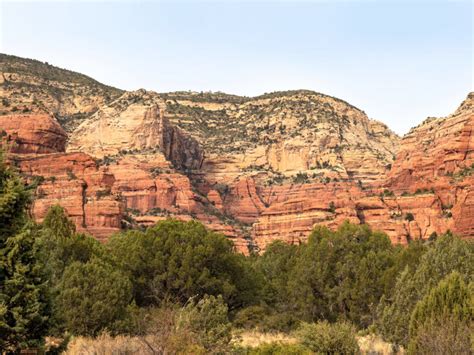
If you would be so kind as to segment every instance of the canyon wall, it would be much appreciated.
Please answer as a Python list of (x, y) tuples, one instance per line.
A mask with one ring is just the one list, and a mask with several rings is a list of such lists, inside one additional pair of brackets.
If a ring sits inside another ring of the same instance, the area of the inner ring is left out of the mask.
[(4, 98), (0, 104), (0, 140), (9, 152), (9, 159), (18, 166), (26, 181), (36, 187), (36, 197), (32, 207), (32, 215), (40, 222), (51, 205), (62, 204), (79, 229), (105, 241), (112, 233), (125, 229), (151, 225), (164, 218), (197, 219), (210, 228), (228, 236), (240, 252), (261, 251), (275, 239), (297, 244), (304, 242), (316, 224), (335, 228), (345, 220), (355, 223), (365, 223), (388, 234), (393, 243), (405, 243), (415, 239), (427, 239), (450, 230), (466, 238), (474, 238), (474, 93), (470, 94), (455, 113), (447, 117), (428, 119), (401, 139), (380, 122), (369, 119), (364, 112), (339, 99), (305, 90), (272, 93), (252, 98), (216, 93), (181, 92), (161, 94), (143, 90), (125, 92), (105, 86), (79, 74), (58, 69), (39, 62), (0, 56)]

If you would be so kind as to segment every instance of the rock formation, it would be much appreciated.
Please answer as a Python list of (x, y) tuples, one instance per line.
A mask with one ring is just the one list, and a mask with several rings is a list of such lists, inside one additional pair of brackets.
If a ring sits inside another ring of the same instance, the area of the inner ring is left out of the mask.
[(162, 95), (166, 103), (166, 112), (172, 122), (194, 136), (199, 141), (206, 153), (206, 159), (202, 169), (209, 179), (224, 183), (238, 180), (239, 176), (258, 175), (259, 183), (271, 184), (275, 179), (291, 181), (299, 176), (305, 177), (309, 181), (318, 181), (329, 178), (360, 180), (365, 183), (381, 180), (392, 162), (399, 143), (399, 138), (384, 125), (367, 117), (364, 112), (341, 100), (325, 95), (309, 91), (299, 91), (279, 92), (252, 98), (245, 98), (222, 94), (172, 93)]
[(50, 206), (57, 204), (62, 205), (69, 216), (75, 223), (79, 231), (88, 232), (100, 240), (106, 240), (111, 234), (120, 230), (124, 211), (123, 204), (118, 196), (110, 193), (115, 180), (114, 176), (102, 168), (98, 167), (94, 159), (83, 153), (63, 153), (36, 155), (31, 154), (21, 155), (14, 155), (12, 158), (29, 181), (37, 181), (39, 185), (36, 190), (36, 196), (32, 208), (33, 216), (40, 221), (44, 218)]
[(43, 114), (25, 115), (27, 114), (7, 115), (0, 116), (0, 134), (2, 138), (9, 146), (10, 151), (14, 153), (35, 153), (39, 154), (61, 152), (65, 150), (67, 134), (54, 118), (49, 115)]
[(37, 185), (36, 198), (32, 208), (33, 215), (41, 221), (50, 206), (56, 203), (63, 205), (80, 230), (90, 233), (102, 240), (121, 229), (153, 224), (162, 219), (173, 217), (185, 220), (195, 218), (232, 239), (238, 250), (247, 252), (251, 249), (264, 250), (274, 239), (294, 243), (304, 242), (316, 223), (335, 229), (344, 220), (368, 225), (386, 232), (394, 243), (406, 243), (410, 240), (433, 237), (449, 229), (467, 238), (474, 238), (474, 93), (470, 94), (455, 113), (445, 118), (430, 118), (400, 139), (383, 124), (368, 118), (364, 112), (339, 99), (309, 91), (280, 92), (251, 98), (215, 93), (180, 92), (160, 94), (143, 90), (124, 92), (105, 86), (87, 77), (34, 61), (2, 55), (0, 61), (5, 98), (2, 102), (0, 122), (1, 141), (9, 143), (10, 157), (19, 167), (26, 180)]
[(0, 115), (12, 113), (40, 113), (54, 115), (65, 129), (69, 132), (92, 113), (104, 104), (111, 101), (122, 94), (122, 90), (116, 89), (102, 84), (93, 79), (82, 74), (63, 69), (35, 60), (17, 57), (0, 53), (0, 91), (1, 95), (0, 106)]
[(165, 157), (179, 169), (200, 169), (203, 159), (203, 154), (198, 143), (192, 138), (176, 127), (171, 125), (163, 113), (164, 104), (156, 94), (147, 92), (143, 89), (135, 92), (128, 92), (108, 105), (100, 109), (87, 120), (82, 123), (71, 135), (68, 146), (68, 151), (82, 151), (99, 158), (114, 156), (121, 152), (127, 152), (158, 151), (164, 153)]
[[(275, 190), (262, 188), (262, 196), (267, 196), (269, 208), (262, 212), (260, 217), (254, 225), (254, 238), (257, 245), (262, 249), (270, 242), (276, 239), (282, 239), (292, 242), (304, 240), (316, 223), (336, 227), (341, 220), (348, 219), (357, 223), (367, 223), (375, 229), (385, 231), (394, 243), (406, 243), (410, 240), (422, 238), (426, 239), (449, 230), (468, 238), (474, 237), (473, 193), (474, 179), (474, 96), (472, 92), (454, 114), (445, 118), (429, 119), (413, 130), (402, 139), (398, 154), (392, 168), (384, 180), (366, 186), (362, 185), (355, 186), (348, 183), (340, 184), (309, 184), (282, 186)], [(328, 201), (334, 202), (331, 209)]]

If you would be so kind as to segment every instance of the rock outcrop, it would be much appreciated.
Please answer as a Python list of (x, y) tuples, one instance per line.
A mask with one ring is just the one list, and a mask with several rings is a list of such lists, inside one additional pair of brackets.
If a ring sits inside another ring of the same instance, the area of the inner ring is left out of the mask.
[(203, 153), (197, 141), (185, 134), (178, 128), (171, 125), (163, 113), (164, 102), (154, 93), (140, 90), (135, 92), (127, 92), (115, 101), (99, 110), (87, 120), (82, 123), (71, 135), (67, 151), (82, 151), (99, 158), (115, 156), (121, 152), (131, 153), (135, 152), (150, 151), (162, 152), (168, 160), (172, 162), (179, 169), (200, 169), (203, 159)]
[[(437, 200), (439, 218), (448, 220), (443, 226), (466, 237), (474, 237), (474, 93), (470, 93), (454, 114), (444, 118), (430, 118), (408, 133), (404, 138), (398, 155), (393, 167), (388, 176), (386, 185), (397, 193), (412, 194), (418, 191), (432, 191)], [(440, 223), (433, 220), (433, 223)]]
[(385, 231), (394, 243), (404, 244), (413, 239), (427, 239), (450, 230), (467, 238), (474, 238), (474, 217), (473, 213), (474, 187), (474, 95), (472, 92), (454, 114), (445, 118), (429, 119), (411, 131), (402, 140), (397, 157), (385, 180), (369, 185), (345, 182), (341, 184), (330, 183), (326, 185), (318, 184), (285, 185), (271, 188), (261, 188), (261, 195), (269, 207), (262, 212), (253, 227), (253, 236), (260, 249), (264, 249), (268, 243), (276, 239), (282, 239), (292, 243), (304, 241), (315, 224), (320, 224), (335, 227), (343, 220), (347, 219), (357, 223), (367, 223), (375, 229)]
[(202, 169), (208, 179), (228, 184), (238, 180), (241, 176), (258, 175), (258, 184), (272, 184), (274, 180), (283, 180), (290, 181), (300, 176), (311, 182), (321, 181), (327, 179), (347, 179), (369, 183), (382, 180), (391, 165), (400, 139), (382, 123), (369, 119), (364, 112), (341, 100), (315, 92), (301, 90), (299, 91), (279, 92), (252, 98), (246, 98), (223, 94), (171, 93), (162, 95), (166, 103), (166, 110), (171, 122), (195, 137), (199, 141), (206, 153), (206, 159)]
[(35, 153), (39, 154), (61, 152), (65, 150), (67, 135), (66, 133), (55, 119), (49, 115), (43, 114), (30, 115), (22, 114), (20, 115), (6, 115), (0, 116), (0, 133), (2, 140), (8, 145), (8, 149), (14, 153)]
[(59, 68), (52, 65), (35, 60), (17, 57), (0, 53), (0, 115), (23, 113), (38, 113), (54, 115), (65, 129), (70, 132), (87, 117), (101, 106), (113, 100), (122, 94), (122, 90), (104, 85), (91, 78), (79, 73)]
[(111, 234), (120, 230), (125, 208), (119, 197), (111, 193), (112, 187), (115, 181), (114, 176), (102, 168), (98, 167), (94, 159), (83, 153), (57, 153), (39, 155), (33, 154), (15, 155), (11, 157), (18, 165), (22, 174), (30, 181), (35, 181), (39, 183), (36, 192), (36, 196), (32, 208), (32, 215), (41, 222), (51, 205), (59, 204), (64, 207), (68, 215), (75, 223), (79, 231), (88, 232), (100, 240), (106, 240)]
[[(388, 234), (393, 243), (406, 243), (412, 239), (429, 238), (450, 230), (468, 239), (474, 236), (474, 93), (470, 94), (455, 113), (445, 118), (430, 118), (412, 130), (401, 140), (384, 125), (367, 117), (364, 112), (341, 100), (311, 91), (293, 91), (268, 94), (253, 98), (222, 94), (182, 92), (162, 94), (141, 90), (125, 93), (98, 83), (87, 77), (38, 62), (1, 55), (2, 88), (6, 98), (1, 102), (0, 131), (25, 179), (38, 185), (32, 213), (38, 220), (42, 219), (50, 206), (57, 203), (63, 205), (80, 230), (90, 233), (102, 240), (124, 228), (151, 225), (165, 218), (198, 219), (210, 228), (229, 236), (239, 251), (262, 250), (274, 240), (303, 243), (316, 224), (335, 228), (345, 220), (367, 224)], [(68, 137), (61, 125), (70, 132)]]

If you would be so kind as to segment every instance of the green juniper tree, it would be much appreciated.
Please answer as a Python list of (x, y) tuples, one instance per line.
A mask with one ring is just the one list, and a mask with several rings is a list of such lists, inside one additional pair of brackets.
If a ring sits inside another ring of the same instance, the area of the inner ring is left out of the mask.
[(383, 299), (378, 307), (379, 317), (377, 322), (378, 327), (385, 339), (404, 346), (408, 345), (410, 316), (416, 305), (434, 287), (446, 276), (456, 270), (466, 283), (473, 281), (474, 269), (474, 244), (447, 233), (436, 240), (423, 255), (416, 267), (407, 265), (404, 270), (399, 276), (392, 292)]
[(131, 285), (129, 280), (119, 270), (115, 270), (112, 266), (97, 258), (93, 259), (86, 263), (74, 262), (67, 267), (59, 285), (59, 293), (56, 298), (57, 306), (67, 330), (76, 335), (86, 335), (93, 336), (105, 329), (115, 332), (120, 329), (127, 316), (127, 310), (132, 298)]
[(22, 348), (39, 346), (47, 330), (49, 307), (47, 300), (45, 280), (42, 269), (37, 261), (37, 251), (35, 240), (39, 234), (38, 227), (27, 219), (26, 209), (30, 200), (29, 195), (19, 176), (12, 168), (7, 166), (4, 160), (4, 155), (0, 151), (0, 348), (12, 352)]
[(371, 231), (368, 226), (355, 225), (345, 222), (334, 232), (325, 227), (316, 227), (311, 234), (307, 244), (303, 248), (290, 274), (289, 281), (290, 298), (295, 305), (295, 312), (308, 321), (324, 319), (331, 321), (335, 321), (340, 318), (348, 320), (361, 327), (366, 327), (370, 325), (375, 317), (376, 307), (390, 281), (391, 270), (395, 263), (395, 251), (390, 242), (389, 238), (383, 233)]
[(237, 307), (254, 302), (258, 289), (258, 283), (255, 276), (250, 269), (247, 260), (234, 252), (232, 242), (222, 235), (208, 230), (200, 223), (195, 221), (183, 222), (176, 220), (167, 220), (158, 223), (144, 232), (134, 230), (113, 236), (108, 244), (108, 250), (117, 267), (123, 271), (132, 282), (135, 302), (140, 306), (158, 305), (162, 300), (171, 299), (183, 304), (191, 297), (209, 295), (221, 295), (230, 307)]
[(408, 353), (413, 354), (470, 354), (471, 347), (470, 332), (474, 323), (474, 296), (471, 289), (464, 282), (459, 273), (453, 272), (445, 278), (422, 299), (417, 303), (415, 308), (411, 315), (409, 330), (409, 340)]

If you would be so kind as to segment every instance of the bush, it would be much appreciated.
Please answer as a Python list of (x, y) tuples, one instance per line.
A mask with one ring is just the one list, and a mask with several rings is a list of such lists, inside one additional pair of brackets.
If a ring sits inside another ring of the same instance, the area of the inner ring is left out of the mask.
[(253, 355), (310, 355), (314, 353), (303, 345), (297, 344), (268, 343), (270, 344), (263, 344), (257, 347), (253, 348), (243, 349), (240, 353), (244, 354)]
[(236, 313), (233, 321), (233, 325), (238, 328), (253, 329), (253, 328), (262, 329), (262, 327), (264, 320), (268, 315), (271, 310), (267, 307), (255, 305), (244, 308)]
[(113, 236), (108, 244), (108, 248), (115, 265), (125, 273), (132, 282), (135, 302), (140, 306), (159, 305), (163, 300), (168, 299), (184, 304), (189, 299), (196, 296), (201, 297), (207, 294), (216, 296), (221, 295), (230, 307), (239, 307), (255, 302), (258, 298), (258, 282), (245, 257), (234, 252), (232, 243), (225, 236), (207, 230), (201, 223), (195, 221), (185, 222), (174, 220), (167, 220), (158, 223), (144, 232), (134, 230)]
[(334, 202), (332, 200), (329, 204), (329, 210), (331, 213), (335, 213), (336, 211), (336, 207)]
[(191, 298), (183, 308), (177, 304), (166, 302), (161, 308), (141, 309), (135, 314), (134, 321), (136, 334), (153, 354), (161, 353), (180, 354), (221, 354), (230, 353), (231, 325), (228, 319), (227, 306), (220, 296), (216, 297), (207, 295), (197, 302)]
[(473, 337), (472, 333), (473, 325), (465, 322), (461, 322), (457, 319), (448, 315), (444, 315), (435, 322), (428, 322), (419, 328), (415, 337), (411, 339), (408, 348), (408, 354), (464, 354), (468, 355), (472, 354), (472, 346)]
[(309, 182), (309, 178), (307, 174), (307, 173), (298, 172), (293, 178), (293, 183), (298, 184), (302, 184), (307, 183)]
[(348, 323), (335, 323), (331, 324), (326, 321), (322, 321), (317, 323), (303, 323), (297, 333), (302, 345), (318, 354), (357, 354), (360, 352), (355, 335), (355, 328)]
[(59, 286), (59, 294), (57, 300), (58, 313), (63, 317), (66, 329), (76, 335), (96, 335), (104, 329), (117, 330), (127, 314), (127, 309), (132, 299), (131, 285), (128, 279), (119, 271), (97, 259), (94, 259), (86, 263), (74, 262), (66, 268)]
[(273, 332), (275, 331), (288, 332), (296, 328), (299, 323), (299, 319), (294, 315), (289, 312), (283, 312), (267, 306), (251, 306), (238, 311), (233, 321), (233, 325), (238, 328), (251, 329), (256, 329), (265, 332)]
[(474, 320), (474, 302), (471, 292), (462, 279), (458, 272), (454, 272), (446, 277), (421, 300), (417, 304), (411, 316), (409, 331), (410, 340), (408, 349), (410, 353), (416, 354), (431, 349), (430, 353), (468, 353), (470, 349), (469, 330), (473, 324)]
[(304, 320), (311, 321), (323, 319), (335, 321), (341, 317), (361, 327), (367, 327), (372, 323), (377, 304), (391, 282), (392, 269), (396, 261), (395, 249), (386, 235), (378, 232), (372, 232), (368, 226), (353, 225), (347, 222), (342, 224), (338, 230), (334, 232), (325, 227), (316, 227), (311, 234), (307, 245), (302, 245), (288, 279), (288, 290), (290, 297), (286, 302), (292, 305), (292, 312)]
[(474, 258), (474, 244), (463, 240), (448, 233), (438, 238), (421, 257), (420, 261), (416, 264), (408, 264), (398, 278), (392, 292), (387, 294), (386, 299), (382, 299), (378, 310), (379, 315), (378, 322), (378, 327), (385, 339), (400, 345), (408, 346), (410, 316), (419, 301), (446, 276), (456, 270), (467, 283), (473, 280), (474, 266), (472, 262)]
[(192, 300), (184, 307), (180, 313), (177, 325), (179, 329), (184, 327), (190, 329), (197, 337), (200, 346), (206, 349), (207, 353), (227, 353), (230, 347), (231, 335), (231, 325), (228, 319), (228, 309), (221, 296), (216, 297), (207, 295), (197, 302)]

